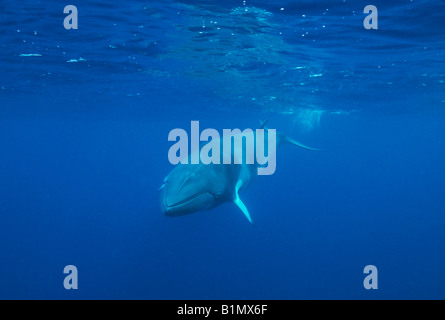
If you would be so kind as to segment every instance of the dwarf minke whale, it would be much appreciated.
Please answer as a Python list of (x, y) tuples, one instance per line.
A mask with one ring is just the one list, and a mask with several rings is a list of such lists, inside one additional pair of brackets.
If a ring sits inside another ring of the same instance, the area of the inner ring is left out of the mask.
[[(252, 219), (247, 208), (239, 197), (239, 191), (248, 186), (257, 173), (258, 164), (245, 164), (244, 162), (241, 164), (183, 164), (179, 164), (167, 175), (161, 188), (160, 201), (161, 211), (168, 216), (180, 216), (203, 210), (208, 210), (226, 202), (232, 202), (236, 204), (243, 213), (250, 223), (252, 223)], [(277, 133), (276, 138), (276, 145), (278, 146), (287, 143), (309, 150), (320, 150), (308, 147), (281, 133)], [(234, 157), (243, 155), (238, 154), (244, 150), (233, 150)], [(267, 131), (264, 123), (261, 127)]]

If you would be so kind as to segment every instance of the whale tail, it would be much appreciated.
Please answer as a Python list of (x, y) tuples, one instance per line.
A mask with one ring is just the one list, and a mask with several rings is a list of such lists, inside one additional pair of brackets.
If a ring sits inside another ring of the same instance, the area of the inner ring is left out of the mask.
[[(313, 151), (320, 151), (324, 149), (321, 149), (309, 147), (282, 133), (278, 132), (277, 133), (277, 144), (280, 145), (285, 143), (289, 143), (296, 146), (301, 147), (301, 148)], [(260, 129), (263, 129), (267, 131), (268, 129), (266, 126), (269, 121), (269, 119), (261, 122)]]
[(314, 151), (321, 151), (322, 149), (315, 148), (309, 147), (305, 145), (304, 145), (297, 141), (283, 134), (282, 141), (281, 143), (289, 143), (296, 146), (309, 150)]

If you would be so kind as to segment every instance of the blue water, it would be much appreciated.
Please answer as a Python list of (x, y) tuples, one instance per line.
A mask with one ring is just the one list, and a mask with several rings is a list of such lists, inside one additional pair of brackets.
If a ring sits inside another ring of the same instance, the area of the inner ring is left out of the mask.
[[(243, 0), (124, 1), (4, 1), (0, 5), (0, 299), (445, 299), (445, 2), (432, 0), (362, 1), (290, 1)], [(321, 151), (309, 151), (287, 145), (278, 150), (276, 174), (259, 177), (240, 194), (255, 223), (251, 226), (236, 206), (230, 202), (209, 211), (171, 219), (160, 212), (158, 189), (173, 166), (168, 162), (168, 133), (176, 127), (190, 131), (190, 121), (199, 119), (201, 128), (256, 128), (264, 119), (270, 119), (269, 126)], [(70, 4), (78, 6), (79, 30), (63, 29), (63, 7)], [(370, 3), (379, 9), (378, 30), (365, 30), (363, 8)], [(79, 290), (64, 290), (65, 265), (76, 265), (79, 276)], [(365, 290), (363, 269), (367, 264), (378, 267), (378, 290)]]

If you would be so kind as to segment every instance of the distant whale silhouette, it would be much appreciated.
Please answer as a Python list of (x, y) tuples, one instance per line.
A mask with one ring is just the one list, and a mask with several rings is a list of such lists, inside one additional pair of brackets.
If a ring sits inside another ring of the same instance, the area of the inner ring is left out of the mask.
[[(162, 212), (168, 216), (179, 216), (213, 208), (225, 202), (233, 202), (239, 207), (251, 224), (252, 222), (251, 217), (246, 207), (239, 197), (239, 191), (248, 186), (257, 173), (258, 164), (245, 164), (244, 162), (240, 164), (179, 164), (167, 175), (161, 188), (160, 203)], [(287, 143), (309, 150), (320, 150), (312, 148), (306, 146), (281, 133), (277, 133), (276, 140), (277, 146)], [(234, 148), (233, 153), (234, 157), (243, 157), (243, 152), (242, 148)], [(267, 131), (264, 123), (261, 127)]]

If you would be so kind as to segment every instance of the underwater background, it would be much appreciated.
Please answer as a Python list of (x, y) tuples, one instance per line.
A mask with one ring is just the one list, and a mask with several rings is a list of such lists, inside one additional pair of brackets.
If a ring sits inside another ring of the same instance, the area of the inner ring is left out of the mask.
[[(428, 0), (362, 1), (171, 0), (155, 1), (0, 1), (0, 299), (445, 299), (445, 2)], [(177, 127), (190, 131), (190, 121), (199, 120), (201, 129), (256, 128), (267, 118), (270, 126), (309, 146), (324, 150), (310, 151), (286, 145), (277, 150), (277, 169), (273, 176), (260, 176), (240, 194), (255, 223), (251, 226), (238, 208), (231, 202), (210, 210), (176, 218), (163, 216), (159, 207), (159, 188), (173, 167), (168, 160), (168, 133)], [(79, 29), (67, 31), (63, 25), (65, 5), (78, 7)], [(365, 30), (363, 8), (370, 3), (378, 8), (378, 30)], [(79, 290), (64, 290), (65, 265), (76, 265), (79, 277)], [(364, 266), (375, 265), (378, 269), (378, 290), (364, 290)]]

